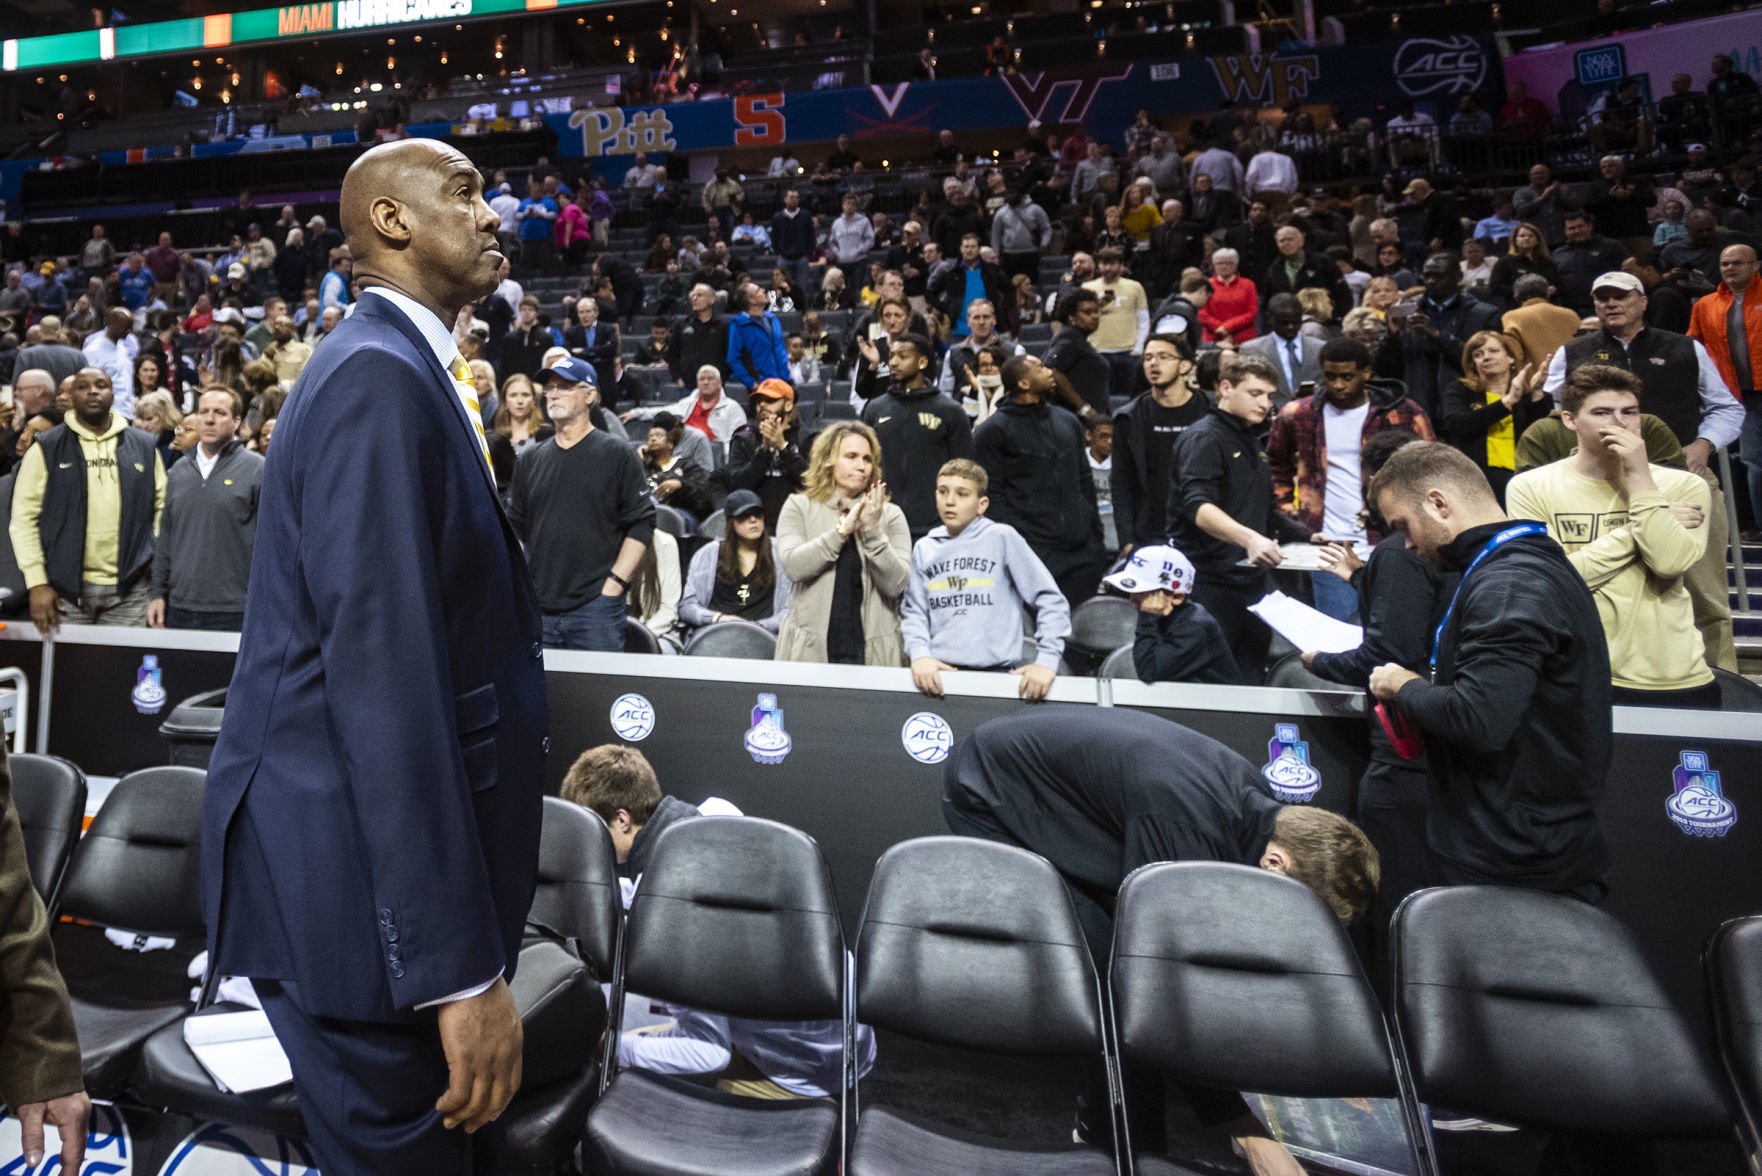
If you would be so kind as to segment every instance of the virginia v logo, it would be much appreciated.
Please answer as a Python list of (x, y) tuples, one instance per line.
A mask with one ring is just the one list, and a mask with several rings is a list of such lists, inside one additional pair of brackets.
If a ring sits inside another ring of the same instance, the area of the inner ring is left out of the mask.
[(899, 108), (910, 86), (909, 82), (896, 84), (889, 93), (887, 87), (873, 84), (869, 87), (876, 100), (890, 119), (895, 118)]
[(1291, 97), (1308, 98), (1312, 82), (1320, 78), (1320, 59), (1313, 55), (1286, 57), (1266, 56), (1259, 53), (1213, 57), (1210, 62), (1223, 97), (1229, 101), (1282, 105)]

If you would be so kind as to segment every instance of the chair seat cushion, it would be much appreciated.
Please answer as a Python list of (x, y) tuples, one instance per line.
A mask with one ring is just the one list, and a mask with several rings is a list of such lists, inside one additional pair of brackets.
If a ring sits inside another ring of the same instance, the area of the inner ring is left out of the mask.
[(938, 1125), (932, 1128), (885, 1108), (872, 1108), (864, 1112), (858, 1123), (849, 1176), (914, 1176), (925, 1173), (960, 1173), (964, 1176), (1112, 1176), (1116, 1169), (1112, 1156), (1084, 1145), (1036, 1149), (1018, 1147), (1005, 1141), (984, 1138)]
[[(182, 1017), (151, 1035), (143, 1048), (132, 1090), (135, 1097), (146, 1105), (232, 1125), (255, 1128), (288, 1137), (305, 1138), (306, 1132), (292, 1084), (251, 1093), (222, 1092), (188, 1047), (183, 1036)], [(222, 1003), (195, 1016), (244, 1011), (244, 1006)]]
[(1163, 1157), (1151, 1156), (1137, 1156), (1134, 1161), (1136, 1172), (1142, 1176), (1200, 1176), (1197, 1170), (1181, 1166)]
[(140, 1003), (101, 999), (71, 993), (71, 1004), (81, 1049), (82, 1071), (88, 1093), (98, 1097), (111, 1097), (123, 1091), (135, 1071), (142, 1047), (156, 1033), (170, 1025), (175, 1032), (191, 1006), (187, 1003), (167, 1004)]
[(599, 1067), (591, 1064), (579, 1074), (534, 1088), (523, 1087), (499, 1120), (504, 1132), (502, 1152), (512, 1166), (517, 1164), (531, 1170), (544, 1170), (572, 1152), (582, 1136), (587, 1116), (597, 1091)]
[(621, 1071), (589, 1114), (584, 1152), (588, 1172), (603, 1176), (811, 1176), (832, 1170), (837, 1160), (838, 1108), (825, 1100), (774, 1101), (730, 1096), (709, 1088), (636, 1070)]

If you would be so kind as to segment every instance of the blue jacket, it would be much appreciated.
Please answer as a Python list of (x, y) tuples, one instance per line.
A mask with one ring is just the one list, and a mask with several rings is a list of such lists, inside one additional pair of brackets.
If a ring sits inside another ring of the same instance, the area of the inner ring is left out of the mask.
[[(376, 296), (340, 325), (302, 373), (279, 418), (276, 458), (266, 464), (241, 645), (203, 801), (203, 894), (213, 966), (226, 973), (291, 981), (311, 1015), (384, 1022), (512, 970), (536, 878), (547, 724), (539, 614), (519, 546), (501, 510), (487, 466), (445, 371), (400, 310)], [(365, 411), (380, 424), (368, 432), (334, 427)]]
[(746, 312), (729, 319), (726, 359), (732, 380), (745, 384), (750, 390), (767, 377), (789, 381), (786, 334), (774, 313), (766, 311), (757, 319)]

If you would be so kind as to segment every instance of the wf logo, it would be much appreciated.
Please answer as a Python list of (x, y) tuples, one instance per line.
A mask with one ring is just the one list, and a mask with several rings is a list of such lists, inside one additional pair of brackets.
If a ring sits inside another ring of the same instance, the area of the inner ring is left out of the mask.
[(1309, 97), (1312, 83), (1321, 77), (1320, 61), (1316, 56), (1275, 57), (1258, 54), (1212, 56), (1210, 63), (1224, 97), (1235, 102), (1281, 105), (1292, 96), (1301, 99)]

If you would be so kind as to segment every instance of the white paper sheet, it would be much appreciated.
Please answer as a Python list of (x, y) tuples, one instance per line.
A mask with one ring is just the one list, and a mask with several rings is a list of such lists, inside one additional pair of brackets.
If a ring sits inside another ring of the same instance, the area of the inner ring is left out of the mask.
[[(1319, 573), (1326, 571), (1320, 557), (1324, 546), (1305, 542), (1289, 542), (1280, 544), (1283, 559), (1278, 570)], [(1360, 561), (1368, 561), (1373, 548), (1362, 543), (1354, 547)], [(1237, 562), (1237, 566), (1253, 566), (1251, 561), (1245, 558)]]
[(267, 1016), (260, 1010), (187, 1017), (183, 1023), (183, 1036), (192, 1053), (222, 1091), (245, 1092), (266, 1089), (292, 1082), (291, 1066), (270, 1025)]
[(1357, 648), (1363, 641), (1363, 628), (1332, 618), (1275, 589), (1249, 608), (1264, 622), (1302, 651), (1343, 652)]

